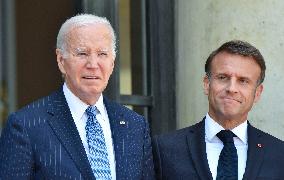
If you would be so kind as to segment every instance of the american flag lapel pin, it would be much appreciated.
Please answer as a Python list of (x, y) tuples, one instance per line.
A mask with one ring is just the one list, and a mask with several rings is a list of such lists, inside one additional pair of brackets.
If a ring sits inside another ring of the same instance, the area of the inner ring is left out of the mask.
[(124, 120), (120, 120), (119, 124), (120, 122), (120, 125), (125, 125), (126, 124)]

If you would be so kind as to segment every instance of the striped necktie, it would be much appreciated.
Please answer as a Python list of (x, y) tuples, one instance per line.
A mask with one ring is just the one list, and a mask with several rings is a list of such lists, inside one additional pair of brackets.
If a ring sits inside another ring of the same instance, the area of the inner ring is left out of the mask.
[(102, 128), (96, 118), (97, 108), (94, 106), (89, 106), (86, 110), (87, 117), (87, 121), (85, 129), (86, 129), (86, 133), (87, 141), (89, 149), (89, 157), (88, 157), (91, 167), (96, 178), (97, 179), (111, 180), (111, 174), (110, 165), (108, 157), (108, 153)]

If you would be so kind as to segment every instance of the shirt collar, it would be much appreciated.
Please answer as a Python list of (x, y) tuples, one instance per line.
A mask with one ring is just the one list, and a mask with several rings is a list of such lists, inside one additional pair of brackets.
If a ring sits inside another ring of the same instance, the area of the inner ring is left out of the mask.
[[(96, 107), (100, 114), (104, 117), (105, 117), (105, 111), (106, 113), (105, 107), (103, 101), (103, 97), (101, 94), (98, 100), (95, 104)], [(106, 119), (104, 118), (103, 118), (104, 120)]]
[[(65, 82), (63, 86), (63, 91), (67, 102), (70, 109), (72, 115), (74, 119), (81, 119), (89, 105), (80, 100), (77, 96), (73, 94), (66, 84)], [(98, 100), (95, 105), (97, 108), (99, 112), (104, 112), (103, 109), (104, 109), (103, 98), (102, 94), (101, 94)]]
[(247, 144), (247, 127), (248, 125), (247, 120), (241, 124), (233, 129), (232, 128), (232, 132), (243, 142), (241, 143)]
[[(224, 130), (225, 129), (214, 120), (212, 119), (208, 113), (207, 113), (205, 121), (205, 133), (206, 139), (210, 142), (214, 142), (219, 141), (219, 140), (216, 135), (216, 134), (222, 130)], [(243, 144), (247, 144), (247, 121), (244, 122), (238, 126), (231, 130)]]

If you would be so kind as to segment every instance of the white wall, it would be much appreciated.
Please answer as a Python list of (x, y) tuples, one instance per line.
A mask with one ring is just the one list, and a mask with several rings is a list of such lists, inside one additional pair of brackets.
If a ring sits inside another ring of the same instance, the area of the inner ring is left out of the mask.
[(254, 45), (260, 50), (266, 61), (267, 69), (264, 84), (264, 91), (261, 99), (254, 107), (249, 116), (250, 122), (255, 126), (281, 139), (284, 139), (284, 76), (283, 72), (284, 68), (284, 1), (276, 0), (200, 0), (177, 0), (176, 9), (176, 27), (177, 62), (177, 100), (178, 128), (186, 127), (201, 120), (208, 110), (207, 96), (203, 95), (202, 82), (202, 78), (204, 74), (204, 64), (209, 54), (225, 42), (234, 39), (238, 39), (247, 41)]

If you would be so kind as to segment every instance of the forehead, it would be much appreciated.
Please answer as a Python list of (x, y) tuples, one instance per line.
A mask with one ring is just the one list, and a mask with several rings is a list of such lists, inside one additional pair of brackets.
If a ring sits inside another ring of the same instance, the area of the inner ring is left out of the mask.
[(244, 76), (251, 77), (255, 76), (258, 78), (260, 74), (261, 70), (260, 67), (255, 61), (252, 57), (247, 57), (239, 55), (227, 53), (228, 52), (221, 52), (214, 57), (211, 64), (211, 71), (214, 73), (220, 73), (235, 74), (239, 76)]
[(69, 32), (67, 36), (67, 44), (70, 46), (111, 46), (112, 41), (112, 37), (110, 29), (107, 25), (103, 24), (88, 24), (86, 25), (77, 27), (73, 27)]

